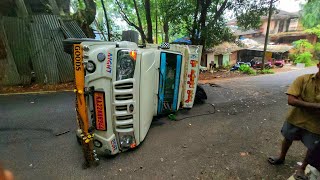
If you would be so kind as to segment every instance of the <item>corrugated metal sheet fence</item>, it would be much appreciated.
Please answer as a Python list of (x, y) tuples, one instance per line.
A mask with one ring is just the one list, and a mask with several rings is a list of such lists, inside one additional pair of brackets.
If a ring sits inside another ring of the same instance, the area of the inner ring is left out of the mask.
[(31, 80), (31, 73), (32, 69), (30, 61), (29, 46), (29, 41), (28, 37), (29, 31), (27, 28), (27, 24), (26, 24), (25, 20), (19, 18), (9, 17), (4, 17), (3, 19), (4, 29), (5, 27), (5, 32), (7, 36), (7, 40), (9, 44), (15, 63), (20, 76), (21, 82), (23, 84), (30, 84)]
[(12, 53), (9, 47), (9, 42), (8, 44), (7, 38), (4, 27), (3, 22), (3, 18), (0, 17), (0, 68), (1, 66), (0, 75), (0, 85), (11, 85), (20, 84), (20, 76), (17, 69)]
[[(35, 16), (31, 16), (30, 19), (22, 19), (11, 17), (2, 17), (3, 21), (0, 21), (0, 27), (4, 27), (3, 33), (6, 37), (8, 44), (5, 48), (11, 50), (13, 57), (11, 60), (7, 57), (7, 61), (13, 61), (10, 66), (15, 65), (20, 77), (12, 75), (8, 82), (8, 78), (5, 81), (1, 76), (8, 76), (8, 74), (0, 74), (0, 81), (0, 85), (27, 84), (30, 84), (33, 76), (36, 83), (47, 84), (56, 84), (62, 82), (69, 82), (73, 80), (72, 61), (70, 55), (64, 52), (62, 42), (66, 38), (85, 37), (85, 36), (80, 27), (76, 23), (72, 21), (72, 30), (65, 26), (58, 16), (50, 15), (39, 15)], [(0, 62), (0, 68), (3, 69), (5, 65)], [(1, 28), (0, 29), (0, 35), (1, 33)]]
[[(58, 75), (59, 73), (60, 82), (68, 82), (73, 80), (73, 76), (71, 56), (68, 54), (64, 52), (63, 47), (62, 40), (65, 39), (64, 36), (59, 20), (59, 17), (54, 15), (39, 15), (35, 16), (32, 16), (32, 20), (36, 23), (43, 24), (47, 24), (49, 25), (47, 31), (49, 31), (51, 38), (50, 42), (47, 42), (53, 45), (53, 49), (55, 49), (55, 56), (57, 61)], [(79, 28), (81, 32), (81, 30), (78, 25), (78, 30)]]

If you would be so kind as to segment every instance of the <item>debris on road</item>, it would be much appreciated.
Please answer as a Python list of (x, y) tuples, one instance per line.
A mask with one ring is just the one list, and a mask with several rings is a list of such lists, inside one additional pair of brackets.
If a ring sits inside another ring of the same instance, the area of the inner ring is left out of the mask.
[(69, 130), (62, 132), (55, 135), (56, 136), (58, 136), (69, 133), (71, 131)]
[(242, 157), (250, 155), (249, 154), (249, 152), (240, 152), (240, 154)]

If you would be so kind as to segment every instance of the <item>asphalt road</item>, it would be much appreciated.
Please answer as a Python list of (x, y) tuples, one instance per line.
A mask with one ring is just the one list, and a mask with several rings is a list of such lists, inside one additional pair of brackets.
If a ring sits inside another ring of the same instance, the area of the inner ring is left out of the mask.
[[(81, 148), (76, 141), (74, 131), (76, 127), (73, 93), (64, 92), (47, 94), (0, 96), (0, 162), (7, 168), (13, 171), (17, 179), (285, 179), (293, 173), (297, 162), (302, 160), (305, 149), (301, 143), (295, 143), (291, 149), (284, 165), (278, 167), (270, 166), (266, 160), (268, 155), (273, 155), (279, 152), (281, 136), (280, 131), (288, 107), (285, 92), (289, 84), (299, 75), (309, 73), (316, 72), (316, 67), (273, 75), (216, 81), (217, 87), (204, 85), (208, 95), (208, 104), (198, 105), (188, 112), (181, 111), (177, 117), (179, 121), (171, 121), (166, 118), (159, 119), (154, 122), (144, 143), (134, 151), (123, 153), (111, 158), (102, 157), (99, 167), (82, 170), (81, 165), (83, 160)], [(56, 135), (64, 132), (69, 132), (59, 136)], [(214, 104), (214, 108), (209, 104)]]

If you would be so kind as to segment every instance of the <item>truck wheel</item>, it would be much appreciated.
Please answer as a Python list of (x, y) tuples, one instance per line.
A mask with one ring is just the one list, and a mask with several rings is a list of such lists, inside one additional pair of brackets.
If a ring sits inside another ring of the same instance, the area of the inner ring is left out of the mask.
[(76, 139), (79, 145), (81, 145), (82, 142), (80, 141), (82, 141), (81, 138), (76, 135)]
[(195, 98), (195, 102), (196, 104), (200, 104), (204, 103), (207, 98), (206, 92), (205, 91), (202, 86), (198, 85), (197, 84), (197, 88)]

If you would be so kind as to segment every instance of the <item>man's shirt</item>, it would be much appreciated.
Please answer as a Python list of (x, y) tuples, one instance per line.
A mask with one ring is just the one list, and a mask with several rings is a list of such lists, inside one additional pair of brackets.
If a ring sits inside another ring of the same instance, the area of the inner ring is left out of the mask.
[[(286, 94), (291, 95), (292, 95), (303, 100), (304, 101), (314, 103), (320, 103), (320, 78), (317, 77), (316, 74), (307, 74), (297, 78), (291, 85), (288, 90)], [(287, 121), (292, 124), (296, 126), (307, 130), (313, 133), (318, 134), (320, 135), (320, 114), (319, 110), (303, 108), (299, 107), (292, 107), (289, 112), (287, 117)]]

